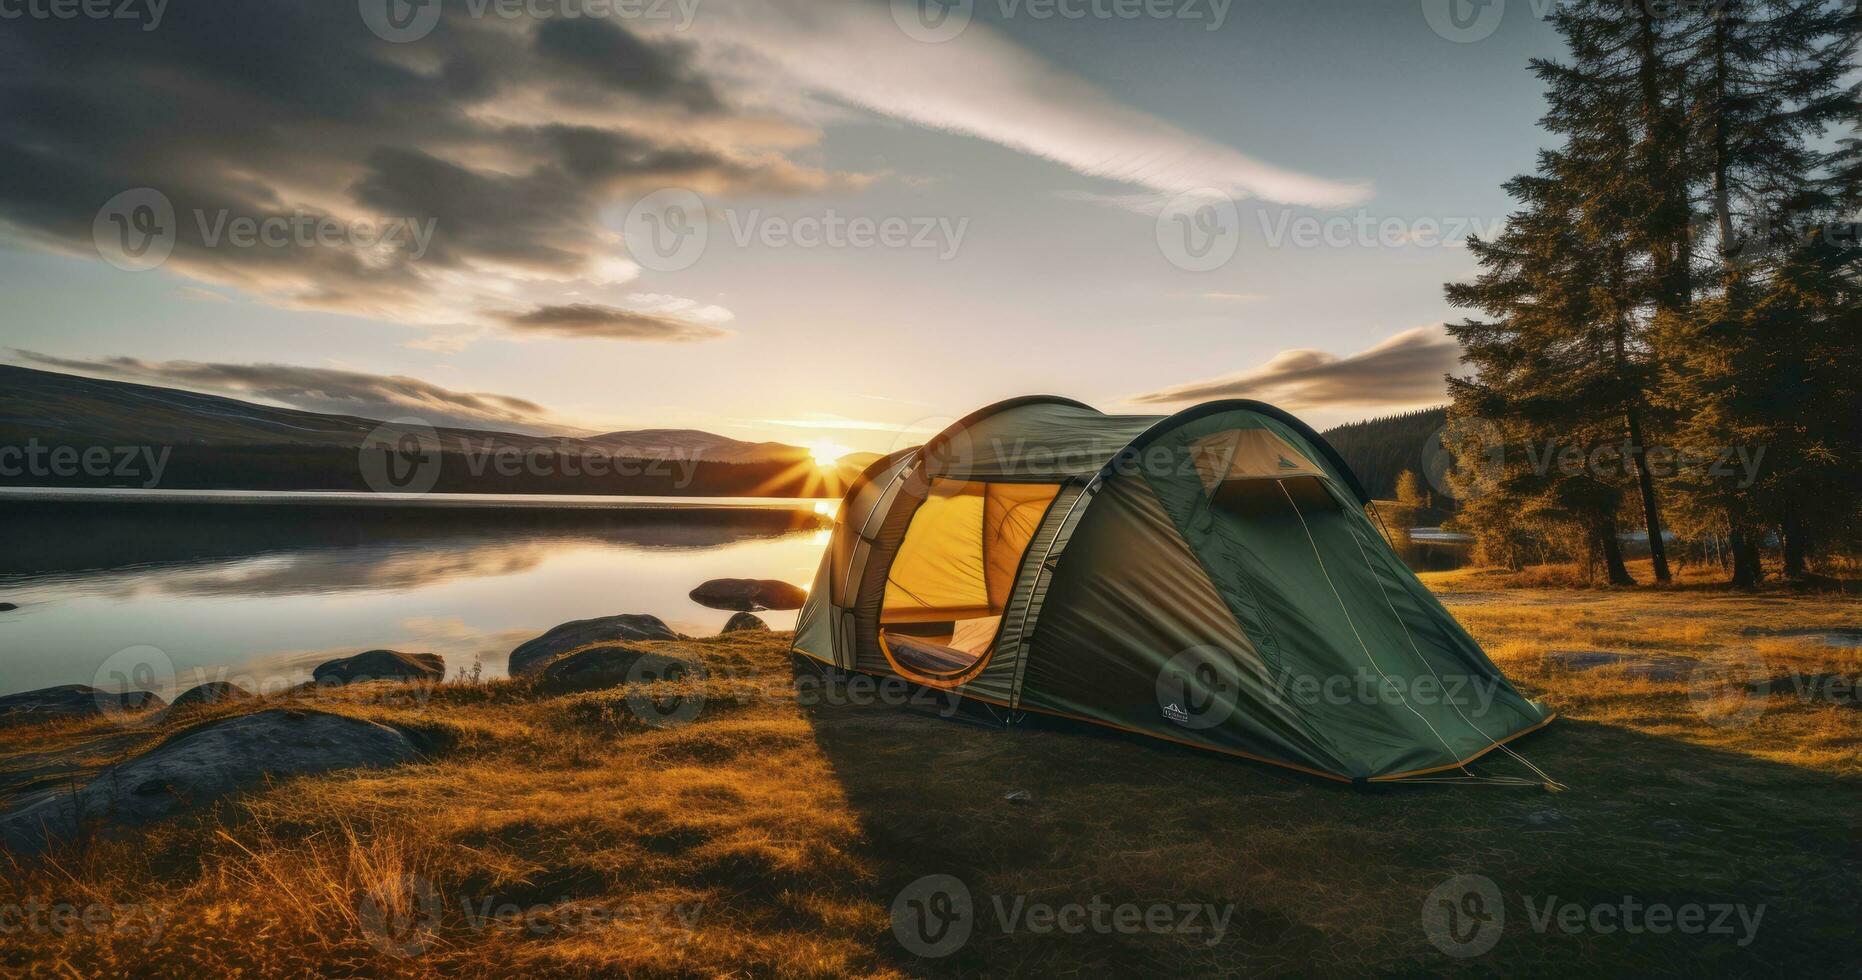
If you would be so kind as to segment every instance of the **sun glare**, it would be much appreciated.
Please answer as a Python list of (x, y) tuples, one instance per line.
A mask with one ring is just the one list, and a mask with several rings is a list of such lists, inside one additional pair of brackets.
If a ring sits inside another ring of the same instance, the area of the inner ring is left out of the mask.
[(841, 457), (853, 451), (850, 447), (824, 440), (813, 442), (807, 447), (816, 465), (821, 468), (828, 468), (834, 466)]

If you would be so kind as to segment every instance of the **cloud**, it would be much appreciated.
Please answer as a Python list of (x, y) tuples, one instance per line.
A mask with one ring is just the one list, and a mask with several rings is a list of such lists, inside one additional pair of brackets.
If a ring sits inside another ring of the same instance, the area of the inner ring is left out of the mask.
[[(703, 36), (724, 43), (737, 71), (762, 72), (763, 65), (747, 66), (741, 52), (751, 52), (812, 91), (925, 127), (966, 134), (1057, 162), (1082, 174), (1136, 186), (1160, 201), (1178, 193), (1205, 188), (1287, 204), (1332, 207), (1358, 204), (1369, 197), (1369, 184), (1318, 176), (1267, 163), (1237, 149), (1195, 135), (1157, 117), (1122, 104), (1086, 80), (1049, 63), (984, 24), (972, 22), (957, 39), (927, 44), (903, 34), (883, 4), (838, 4), (827, 17), (812, 0), (727, 0), (707, 6), (696, 26)], [(732, 70), (714, 60), (707, 64), (718, 74)]]
[(264, 402), (324, 414), (352, 415), (375, 419), (415, 416), (434, 424), (473, 427), (488, 426), (546, 431), (557, 428), (552, 412), (533, 401), (501, 394), (456, 391), (412, 377), (278, 364), (240, 364), (185, 361), (151, 361), (125, 356), (73, 360), (14, 348), (14, 357), (29, 363), (101, 377), (158, 384)]
[(527, 312), (503, 314), (502, 320), (511, 329), (524, 332), (545, 333), (563, 337), (670, 342), (687, 342), (709, 340), (728, 336), (728, 332), (708, 324), (651, 313), (627, 310), (596, 304), (543, 305)]
[(1344, 357), (1313, 349), (1294, 349), (1281, 352), (1255, 370), (1168, 388), (1130, 398), (1132, 403), (1169, 405), (1225, 398), (1253, 398), (1293, 410), (1419, 405), (1445, 401), (1444, 375), (1457, 368), (1460, 353), (1458, 345), (1439, 324), (1403, 331), (1364, 351)]
[[(737, 106), (699, 64), (692, 43), (651, 36), (616, 20), (471, 17), (466, 5), (446, 3), (442, 22), (420, 42), (396, 46), (373, 36), (353, 4), (252, 0), (240, 3), (174, 4), (158, 29), (30, 18), (11, 22), (0, 42), (0, 227), (9, 237), (41, 248), (94, 258), (93, 222), (104, 203), (129, 188), (155, 188), (173, 202), (175, 246), (162, 271), (287, 307), (329, 310), (452, 330), (497, 323), (491, 315), (516, 303), (546, 303), (570, 288), (597, 289), (637, 273), (603, 216), (645, 192), (674, 184), (713, 194), (781, 195), (861, 185), (863, 176), (828, 171), (785, 155), (814, 145), (821, 132)], [(432, 231), (429, 244), (326, 242), (237, 248), (214, 230), (222, 221), (300, 216), (330, 220), (341, 227), (402, 218)]]

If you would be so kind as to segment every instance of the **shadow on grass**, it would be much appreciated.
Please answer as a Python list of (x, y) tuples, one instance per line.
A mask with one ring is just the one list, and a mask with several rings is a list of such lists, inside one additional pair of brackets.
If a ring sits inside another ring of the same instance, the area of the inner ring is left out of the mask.
[[(1788, 967), (1828, 974), (1852, 965), (1854, 910), (1861, 906), (1857, 781), (1598, 723), (1562, 720), (1519, 744), (1523, 753), (1571, 787), (1562, 794), (1494, 787), (1406, 786), (1366, 792), (1265, 766), (1082, 724), (1031, 719), (1011, 728), (927, 707), (812, 705), (803, 710), (865, 832), (865, 848), (879, 870), (873, 898), (884, 908), (925, 875), (952, 875), (969, 892), (970, 936), (920, 957), (893, 935), (877, 936), (878, 947), (904, 972), (932, 974), (1146, 974), (1408, 972), (1638, 973), (1755, 972)], [(1503, 930), (1491, 952), (1452, 959), (1430, 940), (1421, 916), (1431, 890), (1458, 873), (1490, 878), (1503, 901)], [(1706, 933), (1601, 931), (1622, 917), (1609, 911), (1574, 933), (1542, 918), (1548, 905), (1621, 906), (1626, 895), (1639, 905), (1704, 906)], [(1105, 905), (1169, 906), (1170, 931), (1119, 931), (1115, 912), (1091, 918), (1095, 896)], [(1031, 916), (1031, 908), (1080, 905), (1084, 930), (1070, 935)], [(925, 905), (921, 884), (902, 908), (908, 930)], [(1187, 922), (1186, 904), (1228, 911), (1224, 929), (1206, 912)], [(1731, 906), (1762, 916), (1750, 931)]]

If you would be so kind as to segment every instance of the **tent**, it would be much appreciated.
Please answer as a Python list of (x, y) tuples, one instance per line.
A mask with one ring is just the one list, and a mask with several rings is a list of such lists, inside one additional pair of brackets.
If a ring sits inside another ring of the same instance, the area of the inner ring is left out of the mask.
[(1108, 415), (1065, 397), (1029, 396), (994, 404), (961, 420), (922, 446), (895, 452), (870, 465), (847, 491), (794, 636), (792, 652), (819, 668), (897, 677), (1005, 710), (1011, 720), (1028, 711), (1082, 720), (1356, 783), (1408, 779), (1509, 781), (1468, 770), (1471, 761), (1552, 720), (1552, 713), (1523, 697), (1395, 554), (1364, 510), (1370, 500), (1344, 461), (1315, 431), (1284, 411), (1253, 400), (1218, 401), (1165, 417)]

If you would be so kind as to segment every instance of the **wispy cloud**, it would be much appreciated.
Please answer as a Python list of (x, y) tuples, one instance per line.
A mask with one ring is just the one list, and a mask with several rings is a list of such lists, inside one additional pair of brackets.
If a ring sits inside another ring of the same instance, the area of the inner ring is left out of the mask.
[(1165, 120), (1123, 104), (1083, 78), (1059, 68), (982, 23), (971, 23), (957, 39), (937, 44), (924, 44), (901, 33), (883, 4), (836, 4), (830, 17), (812, 0), (728, 0), (708, 5), (697, 26), (730, 49), (707, 65), (719, 75), (733, 70), (723, 63), (728, 55), (739, 73), (761, 72), (763, 65), (746, 66), (742, 54), (751, 51), (808, 89), (917, 125), (970, 135), (1060, 163), (1084, 175), (1121, 182), (1162, 197), (1204, 188), (1286, 204), (1331, 207), (1361, 203), (1371, 194), (1367, 182), (1329, 178), (1271, 164), (1238, 149), (1193, 134)]
[(728, 332), (704, 323), (596, 304), (542, 305), (527, 312), (505, 313), (499, 317), (506, 326), (519, 332), (542, 333), (565, 337), (668, 342), (689, 342), (715, 339), (728, 336)]
[(1130, 398), (1131, 403), (1150, 405), (1173, 405), (1225, 398), (1253, 398), (1295, 410), (1408, 406), (1445, 401), (1444, 376), (1458, 366), (1460, 350), (1457, 344), (1439, 324), (1403, 331), (1364, 351), (1345, 356), (1312, 349), (1294, 349), (1281, 352), (1259, 367), (1248, 371), (1167, 388)]

